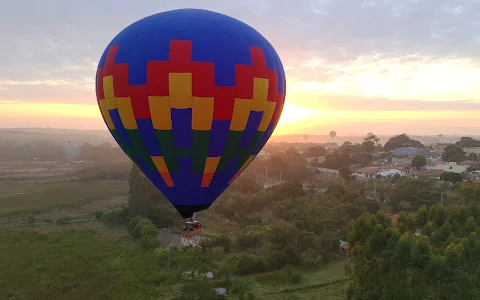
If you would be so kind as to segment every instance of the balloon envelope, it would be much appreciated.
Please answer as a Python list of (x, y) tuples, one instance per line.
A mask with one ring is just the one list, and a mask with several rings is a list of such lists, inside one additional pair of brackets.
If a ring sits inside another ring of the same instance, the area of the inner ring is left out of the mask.
[(331, 131), (329, 134), (331, 138), (334, 138), (336, 136), (336, 132), (335, 131)]
[(182, 9), (156, 14), (140, 20), (127, 27), (112, 40), (105, 50), (98, 65), (96, 81), (97, 100), (103, 117), (112, 135), (124, 151), (152, 182), (169, 200), (184, 218), (190, 217), (192, 213), (208, 208), (212, 203), (246, 167), (260, 151), (275, 129), (283, 108), (286, 88), (284, 71), (280, 58), (269, 42), (251, 27), (235, 19), (218, 13), (195, 9)]

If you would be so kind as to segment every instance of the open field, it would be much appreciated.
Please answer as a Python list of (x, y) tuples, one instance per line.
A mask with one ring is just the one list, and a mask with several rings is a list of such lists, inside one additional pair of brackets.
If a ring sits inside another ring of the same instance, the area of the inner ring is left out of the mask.
[(15, 161), (9, 162), (4, 161), (0, 162), (0, 181), (24, 181), (29, 180), (35, 182), (43, 182), (57, 179), (61, 179), (65, 180), (66, 177), (69, 177), (72, 172), (88, 165), (86, 162), (73, 162), (43, 161), (28, 160), (30, 161)]
[(158, 299), (161, 294), (160, 284), (165, 277), (156, 264), (152, 252), (144, 251), (127, 239), (100, 233), (102, 231), (84, 230), (80, 231), (64, 230), (55, 232), (43, 233), (32, 231), (0, 231), (0, 294), (7, 299), (120, 299)]
[(291, 299), (307, 299), (336, 300), (345, 299), (345, 290), (348, 284), (348, 279), (345, 275), (345, 267), (349, 260), (343, 260), (336, 263), (331, 264), (322, 268), (314, 269), (296, 269), (301, 273), (303, 278), (299, 284), (295, 285), (289, 285), (286, 274), (283, 270), (274, 272), (250, 276), (245, 278), (253, 279), (254, 283), (254, 294), (261, 299), (273, 300), (290, 299), (289, 297), (296, 295), (298, 298)]
[(40, 211), (44, 209), (69, 205), (84, 204), (97, 200), (124, 195), (128, 188), (128, 184), (124, 181), (95, 181), (89, 182), (65, 181), (63, 182), (52, 182), (39, 184), (37, 183), (2, 183), (0, 187), (5, 189), (8, 193), (0, 195), (0, 215), (29, 210), (35, 210)]
[[(122, 180), (77, 181), (71, 176), (72, 172), (84, 166), (79, 164), (63, 164), (52, 161), (38, 162), (0, 162), (0, 296), (9, 299), (170, 299), (172, 294), (171, 283), (166, 281), (172, 275), (160, 266), (152, 253), (141, 249), (124, 227), (117, 225), (107, 225), (95, 219), (95, 211), (107, 211), (126, 205), (127, 201), (128, 182)], [(275, 300), (288, 299), (307, 299), (342, 300), (349, 280), (344, 275), (345, 260), (319, 269), (297, 269), (304, 277), (298, 285), (290, 285), (284, 270), (235, 278), (251, 282), (253, 292), (257, 299)], [(237, 225), (203, 211), (199, 216), (204, 220), (205, 236), (214, 236), (223, 233), (234, 234), (240, 229)], [(160, 238), (168, 242), (165, 235), (174, 236), (176, 227), (159, 232)], [(67, 224), (60, 225), (55, 222), (61, 218), (68, 218)], [(172, 287), (182, 289), (184, 283), (177, 283)], [(234, 294), (227, 299), (239, 299)]]

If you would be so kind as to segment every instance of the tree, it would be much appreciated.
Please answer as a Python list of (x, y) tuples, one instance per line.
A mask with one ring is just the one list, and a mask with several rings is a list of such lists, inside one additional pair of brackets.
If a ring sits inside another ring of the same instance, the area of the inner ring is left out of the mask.
[(363, 152), (367, 152), (369, 153), (374, 152), (376, 148), (374, 142), (369, 140), (368, 141), (364, 141), (360, 146), (360, 148)]
[(400, 134), (402, 135), (397, 135), (391, 138), (385, 143), (384, 147), (383, 147), (385, 151), (390, 151), (396, 149), (396, 148), (405, 147), (424, 148), (424, 146), (421, 142), (412, 139), (405, 134)]
[(355, 178), (352, 176), (352, 172), (350, 168), (348, 167), (343, 167), (338, 170), (339, 172), (339, 176), (345, 181), (343, 182), (347, 182)]
[(461, 139), (457, 142), (455, 144), (456, 146), (463, 147), (480, 147), (480, 141), (474, 139), (470, 137), (461, 137)]
[(175, 209), (167, 199), (145, 176), (135, 164), (130, 172), (129, 181), (129, 189), (127, 209), (130, 216), (141, 216), (151, 219), (155, 225), (165, 227), (172, 225), (181, 220), (181, 217)]
[[(418, 211), (422, 216), (417, 216), (415, 234), (412, 234), (413, 225), (406, 214), (401, 214), (395, 229), (380, 221), (381, 217), (378, 213), (369, 218), (363, 216), (356, 220), (349, 238), (351, 265), (348, 270), (352, 280), (347, 292), (347, 300), (375, 299), (385, 300), (390, 299), (400, 300), (429, 299), (478, 299), (480, 291), (477, 287), (480, 282), (480, 275), (477, 270), (480, 263), (480, 243), (477, 235), (478, 227), (474, 217), (468, 213), (458, 214), (458, 209), (445, 209), (441, 206), (434, 206), (427, 210), (427, 215), (433, 220), (425, 223), (425, 206)], [(479, 211), (477, 205), (475, 209), (462, 208), (466, 212)]]
[(442, 159), (447, 162), (460, 162), (466, 159), (466, 155), (462, 148), (453, 144), (449, 144), (444, 150), (444, 152), (442, 155)]
[(322, 163), (322, 167), (330, 169), (339, 169), (343, 167), (350, 166), (353, 162), (351, 157), (350, 154), (346, 153), (342, 153), (334, 152), (334, 153), (327, 155), (325, 160)]
[(310, 147), (306, 148), (304, 152), (304, 156), (308, 158), (313, 157), (317, 157), (324, 156), (326, 155), (326, 151), (325, 148), (319, 145), (317, 145)]
[(235, 191), (240, 192), (244, 194), (253, 193), (257, 192), (263, 189), (262, 185), (257, 181), (256, 177), (248, 174), (241, 174), (228, 188), (229, 191)]
[(455, 183), (462, 182), (464, 178), (463, 174), (459, 173), (449, 172), (445, 172), (440, 176), (440, 180)]
[(375, 145), (377, 145), (380, 141), (380, 139), (375, 135), (376, 134), (370, 133), (364, 138), (364, 142), (370, 141), (371, 142)]
[(411, 165), (418, 170), (419, 169), (423, 167), (427, 164), (427, 162), (425, 157), (421, 155), (415, 155), (412, 161)]
[(210, 282), (205, 282), (199, 281), (201, 282), (195, 282), (187, 285), (182, 288), (179, 294), (174, 297), (173, 300), (182, 300), (186, 299), (195, 300), (226, 300), (227, 297), (216, 292), (214, 288), (216, 287)]

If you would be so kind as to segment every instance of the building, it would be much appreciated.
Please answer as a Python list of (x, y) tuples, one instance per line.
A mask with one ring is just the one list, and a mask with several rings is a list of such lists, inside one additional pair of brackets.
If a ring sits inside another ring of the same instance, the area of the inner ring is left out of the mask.
[(400, 170), (396, 169), (389, 169), (387, 170), (381, 170), (379, 171), (379, 175), (383, 177), (391, 177), (398, 174), (400, 176), (406, 176)]
[(410, 169), (405, 165), (383, 165), (385, 166), (380, 166), (379, 173), (380, 176), (385, 177), (392, 176), (396, 174), (400, 175), (401, 176), (406, 176), (410, 173), (409, 171)]
[(441, 170), (447, 172), (459, 173), (463, 173), (467, 171), (468, 165), (462, 165), (458, 164), (455, 162), (448, 162), (450, 163), (436, 164), (429, 165), (425, 168), (427, 168), (427, 170)]
[(397, 148), (393, 151), (392, 158), (392, 163), (397, 164), (406, 164), (410, 165), (412, 162), (414, 156), (421, 153), (421, 149), (412, 147), (400, 147), (402, 148)]
[(429, 170), (419, 171), (414, 173), (414, 178), (424, 179), (433, 178), (439, 180), (441, 175), (445, 173), (445, 171), (441, 170), (431, 169)]
[(409, 147), (402, 147), (400, 148), (396, 148), (393, 153), (393, 156), (400, 157), (412, 157), (420, 153), (421, 150), (419, 148)]
[(480, 147), (462, 147), (463, 151), (468, 155), (469, 154), (478, 154), (476, 155), (480, 154)]
[(374, 166), (370, 167), (367, 167), (361, 168), (352, 173), (352, 175), (358, 178), (375, 178), (378, 174), (379, 176), (380, 167)]

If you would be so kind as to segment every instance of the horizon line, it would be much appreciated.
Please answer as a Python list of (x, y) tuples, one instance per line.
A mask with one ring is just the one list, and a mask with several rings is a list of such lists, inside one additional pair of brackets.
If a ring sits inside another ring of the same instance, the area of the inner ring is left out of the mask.
[[(109, 134), (109, 131), (105, 129), (87, 129), (69, 128), (47, 127), (0, 127), (0, 130), (11, 130), (34, 129), (41, 129), (64, 130), (87, 131), (105, 132)], [(306, 135), (310, 137), (316, 136), (320, 137), (327, 136), (328, 138), (329, 134), (328, 133), (324, 135), (318, 134), (313, 134), (297, 133), (295, 134), (273, 134), (270, 138), (278, 137), (283, 136), (281, 137), (296, 136), (302, 136)], [(414, 136), (437, 137), (440, 135), (436, 134), (411, 134), (403, 132), (404, 133), (400, 133), (380, 134), (376, 136), (392, 136), (404, 134), (408, 136)], [(468, 137), (480, 136), (480, 134), (469, 134), (465, 135), (459, 134), (444, 134), (443, 137), (455, 136)], [(335, 137), (358, 137), (365, 136), (367, 135), (355, 134), (351, 134), (349, 135), (338, 135)]]

